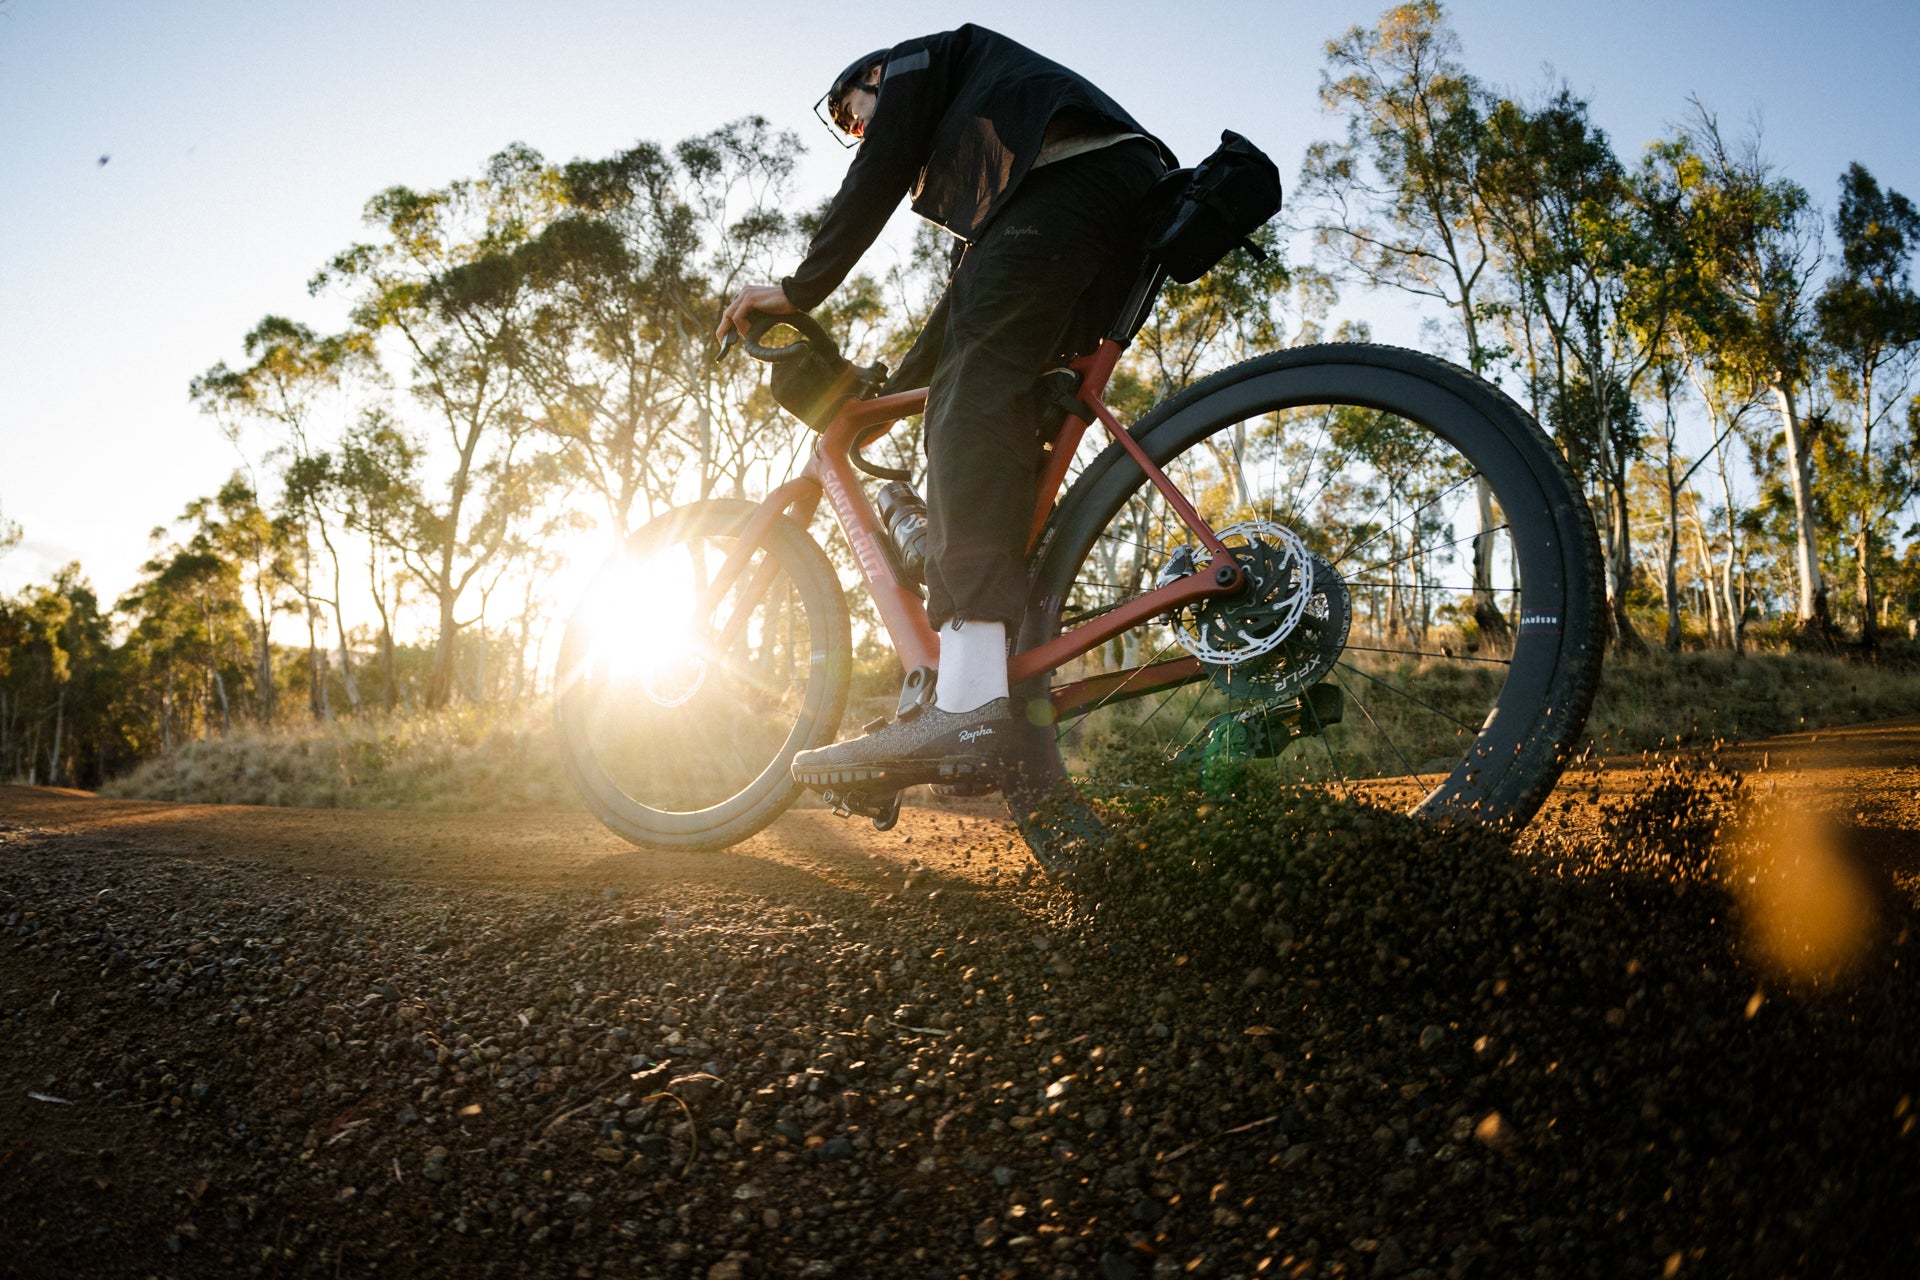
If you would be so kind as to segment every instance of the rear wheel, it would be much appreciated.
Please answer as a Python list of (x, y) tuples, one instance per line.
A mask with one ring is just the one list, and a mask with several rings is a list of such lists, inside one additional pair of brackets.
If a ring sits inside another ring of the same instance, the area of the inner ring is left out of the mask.
[[(1156, 409), (1135, 429), (1136, 438), (1234, 552), (1253, 585), (1238, 598), (1146, 622), (1052, 674), (1051, 689), (1024, 688), (1036, 726), (1028, 760), (1007, 791), (1016, 821), (1030, 816), (1065, 783), (1093, 807), (1165, 802), (1169, 786), (1192, 797), (1308, 783), (1423, 815), (1454, 814), (1504, 826), (1525, 823), (1556, 781), (1590, 708), (1601, 656), (1598, 552), (1590, 513), (1559, 451), (1525, 412), (1491, 385), (1447, 363), (1396, 348), (1343, 344), (1276, 352), (1212, 376)], [(1039, 643), (1207, 562), (1207, 555), (1125, 452), (1110, 446), (1073, 483), (1042, 538), (1022, 648)], [(1028, 837), (1044, 858), (1049, 832), (1028, 821)]]
[(788, 771), (796, 752), (834, 741), (845, 705), (850, 677), (850, 630), (844, 595), (825, 553), (791, 519), (777, 518), (746, 567), (705, 615), (697, 604), (734, 547), (755, 507), (745, 502), (713, 501), (673, 511), (641, 528), (596, 575), (561, 644), (556, 712), (562, 758), (590, 808), (613, 831), (639, 846), (715, 850), (744, 840), (789, 807), (801, 790)]

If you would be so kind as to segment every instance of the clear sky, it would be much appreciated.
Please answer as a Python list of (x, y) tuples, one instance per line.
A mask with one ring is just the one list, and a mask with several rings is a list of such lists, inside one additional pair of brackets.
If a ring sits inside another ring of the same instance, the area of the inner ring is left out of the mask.
[[(335, 251), (359, 237), (362, 203), (386, 185), (434, 186), (471, 173), (506, 142), (522, 140), (555, 160), (609, 154), (640, 137), (670, 142), (753, 112), (800, 133), (811, 149), (801, 180), (809, 203), (832, 191), (845, 160), (808, 111), (834, 72), (867, 49), (971, 20), (996, 28), (1090, 75), (1187, 158), (1204, 154), (1224, 126), (1253, 136), (1293, 176), (1306, 143), (1335, 132), (1316, 100), (1324, 41), (1387, 7), (1382, 1), (1110, 0), (1085, 12), (1106, 15), (1099, 27), (1072, 30), (1058, 5), (1008, 2), (732, 5), (654, 0), (337, 0), (321, 5), (232, 0), (0, 0), (0, 512), (25, 526), (26, 543), (0, 562), (0, 590), (11, 590), (77, 558), (109, 601), (134, 581), (151, 530), (221, 483), (238, 459), (219, 431), (188, 402), (188, 381), (221, 359), (238, 364), (242, 335), (266, 313), (287, 314), (325, 330), (343, 321), (338, 301), (308, 298), (305, 281)], [(1551, 68), (1592, 100), (1596, 117), (1629, 157), (1700, 97), (1733, 127), (1757, 116), (1779, 165), (1829, 207), (1841, 168), (1857, 158), (1887, 185), (1920, 197), (1917, 0), (1838, 0), (1822, 5), (1771, 0), (1458, 0), (1449, 7), (1470, 69), (1496, 86), (1538, 88)], [(1416, 342), (1410, 323), (1358, 295), (1340, 313), (1377, 316), (1385, 336)]]

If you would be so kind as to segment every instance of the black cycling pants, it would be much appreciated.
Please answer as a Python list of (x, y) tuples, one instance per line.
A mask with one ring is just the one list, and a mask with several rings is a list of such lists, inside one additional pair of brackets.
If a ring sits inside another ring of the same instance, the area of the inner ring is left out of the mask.
[(1011, 637), (1018, 629), (1026, 603), (1026, 544), (1043, 453), (1036, 379), (1049, 368), (1092, 349), (1117, 317), (1143, 261), (1143, 235), (1136, 213), (1141, 198), (1163, 169), (1154, 146), (1142, 138), (1044, 165), (1027, 175), (1009, 202), (964, 254), (948, 286), (924, 426), (929, 463), (930, 554), (928, 615), (936, 629), (951, 619), (1004, 622)]

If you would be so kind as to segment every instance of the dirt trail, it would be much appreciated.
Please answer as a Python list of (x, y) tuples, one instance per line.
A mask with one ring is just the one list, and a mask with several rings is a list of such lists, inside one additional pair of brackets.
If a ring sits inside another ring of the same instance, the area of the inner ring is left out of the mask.
[[(962, 889), (1025, 873), (1032, 863), (996, 800), (908, 804), (895, 831), (878, 834), (862, 819), (842, 819), (820, 809), (793, 810), (756, 836), (720, 854), (636, 850), (582, 812), (479, 814), (275, 808), (104, 799), (56, 788), (0, 787), (0, 822), (85, 841), (90, 847), (194, 858), (241, 858), (300, 873), (427, 881), (587, 887), (712, 886), (776, 894), (809, 886), (886, 890), (897, 885), (901, 862), (920, 864)], [(1870, 842), (1909, 871), (1920, 871), (1920, 717), (1909, 717), (1726, 746), (1720, 761), (1747, 774), (1754, 793), (1779, 789), (1860, 829)], [(1607, 758), (1585, 774), (1609, 798), (1628, 794), (1654, 775), (1640, 756)], [(1583, 823), (1566, 785), (1540, 818), (1542, 825)]]
[[(1169, 1275), (1892, 1274), (1920, 1249), (1920, 1121), (1908, 923), (1885, 931), (1864, 978), (1838, 995), (1797, 995), (1748, 963), (1717, 889), (1621, 868), (1592, 837), (1605, 806), (1650, 786), (1663, 764), (1636, 756), (1583, 762), (1539, 820), (1592, 862), (1593, 876), (1533, 876), (1503, 843), (1356, 815), (1288, 828), (1262, 911), (1167, 860), (1142, 887), (1083, 902), (1043, 878), (994, 800), (910, 807), (892, 832), (803, 808), (728, 852), (680, 854), (634, 850), (582, 812), (483, 814), (257, 808), (114, 800), (50, 788), (0, 787), (0, 1241), (0, 1274), (30, 1276), (628, 1275), (712, 1279), (1025, 1276), (1142, 1280)], [(1750, 783), (1838, 817), (1920, 898), (1920, 717), (1774, 739), (1721, 753)]]

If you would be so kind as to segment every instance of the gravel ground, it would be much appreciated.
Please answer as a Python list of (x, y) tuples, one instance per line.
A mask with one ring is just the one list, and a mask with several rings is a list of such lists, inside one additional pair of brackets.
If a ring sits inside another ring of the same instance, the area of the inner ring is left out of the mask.
[[(425, 1275), (930, 1277), (1910, 1275), (1920, 1242), (1920, 1042), (1911, 895), (1839, 838), (1820, 866), (1858, 886), (1851, 959), (1800, 940), (1815, 969), (1786, 977), (1752, 929), (1770, 910), (1741, 884), (1796, 886), (1797, 853), (1771, 863), (1709, 857), (1738, 790), (1726, 776), (1678, 770), (1603, 809), (1582, 835), (1514, 847), (1318, 797), (1138, 815), (1071, 888), (1030, 877), (970, 881), (898, 864), (888, 892), (817, 880), (786, 892), (493, 886), (302, 874), (259, 860), (150, 853), (92, 835), (0, 822), (0, 1241), (0, 1272), (25, 1276)], [(974, 823), (981, 842), (1004, 847), (1005, 828)]]

